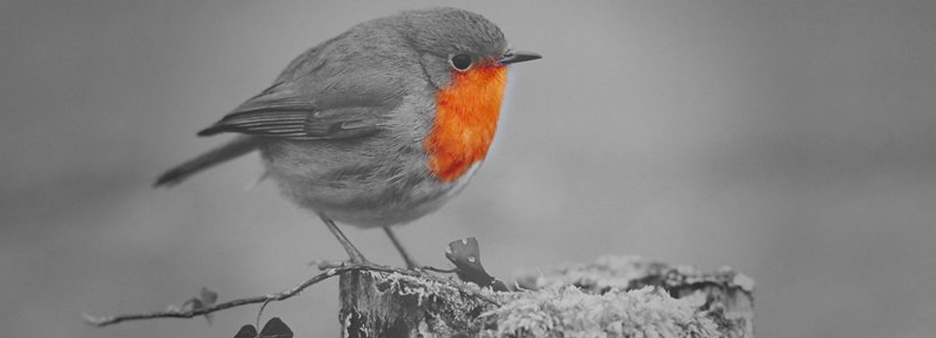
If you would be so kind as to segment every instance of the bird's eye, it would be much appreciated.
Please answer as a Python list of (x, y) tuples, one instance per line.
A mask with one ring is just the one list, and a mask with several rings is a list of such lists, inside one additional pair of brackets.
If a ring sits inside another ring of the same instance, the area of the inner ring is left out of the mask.
[(463, 54), (454, 55), (450, 60), (451, 65), (457, 70), (462, 72), (468, 70), (472, 64), (472, 60), (470, 56)]

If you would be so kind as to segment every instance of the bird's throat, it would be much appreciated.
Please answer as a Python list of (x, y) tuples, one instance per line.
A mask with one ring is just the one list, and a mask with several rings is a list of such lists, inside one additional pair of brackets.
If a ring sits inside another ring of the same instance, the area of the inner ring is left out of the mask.
[(436, 93), (436, 110), (435, 119), (430, 131), (423, 143), (424, 150), (428, 153), (428, 168), (440, 181), (447, 182), (455, 180), (463, 174), (475, 163), (484, 158), (493, 139), (506, 83), (506, 67), (501, 65), (479, 65), (464, 72), (456, 72), (450, 84)]

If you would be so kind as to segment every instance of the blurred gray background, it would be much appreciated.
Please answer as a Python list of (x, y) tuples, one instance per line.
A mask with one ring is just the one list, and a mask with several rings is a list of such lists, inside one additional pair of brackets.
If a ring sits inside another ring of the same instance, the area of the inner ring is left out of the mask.
[[(545, 59), (516, 66), (510, 73), (509, 95), (494, 150), (468, 189), (437, 213), (397, 230), (421, 263), (446, 267), (442, 249), (451, 240), (475, 235), (481, 244), (485, 264), (494, 275), (509, 278), (520, 269), (590, 261), (604, 254), (635, 254), (714, 269), (727, 264), (757, 279), (756, 327), (760, 337), (930, 337), (936, 328), (936, 129), (936, 1), (687, 1), (522, 2), (490, 1), (454, 4), (483, 14), (500, 25), (516, 48), (541, 52)], [(231, 337), (241, 324), (254, 322), (257, 306), (217, 313), (211, 327), (202, 320), (151, 320), (98, 329), (81, 324), (80, 313), (109, 314), (154, 310), (181, 303), (205, 285), (219, 292), (223, 300), (282, 290), (317, 272), (304, 266), (311, 260), (344, 258), (342, 249), (318, 220), (281, 198), (270, 181), (251, 187), (262, 171), (256, 155), (234, 161), (168, 190), (151, 190), (152, 179), (165, 169), (227, 140), (227, 136), (200, 140), (193, 134), (269, 84), (293, 56), (357, 23), (401, 10), (429, 6), (430, 2), (189, 1), (3, 1), (0, 7), (0, 170), (0, 337)], [(336, 281), (314, 286), (300, 297), (268, 306), (265, 316), (281, 316), (302, 337), (338, 335)], [(348, 236), (377, 262), (403, 265), (382, 232), (348, 229)]]

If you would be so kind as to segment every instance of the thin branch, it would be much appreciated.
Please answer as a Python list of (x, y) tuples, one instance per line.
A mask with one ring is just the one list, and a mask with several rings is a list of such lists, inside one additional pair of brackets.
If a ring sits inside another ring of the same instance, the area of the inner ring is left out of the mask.
[(416, 271), (371, 264), (355, 264), (343, 266), (333, 267), (320, 274), (316, 275), (294, 287), (277, 293), (238, 299), (214, 305), (209, 307), (185, 310), (177, 309), (147, 313), (119, 315), (115, 316), (95, 317), (87, 314), (83, 314), (85, 323), (98, 327), (102, 327), (126, 321), (162, 318), (191, 318), (239, 306), (285, 300), (298, 294), (310, 286), (343, 273), (351, 271), (373, 271), (391, 273), (397, 273), (431, 280), (446, 283), (468, 294), (496, 305), (495, 301), (479, 293), (473, 289), (468, 289), (452, 283), (452, 281)]

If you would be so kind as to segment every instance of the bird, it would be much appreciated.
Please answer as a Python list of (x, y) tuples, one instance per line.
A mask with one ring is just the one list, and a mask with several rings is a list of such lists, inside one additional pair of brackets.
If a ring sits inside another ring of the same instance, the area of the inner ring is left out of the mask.
[(154, 187), (172, 187), (199, 171), (258, 150), (268, 178), (274, 180), (283, 194), (293, 202), (317, 215), (342, 245), (352, 263), (370, 263), (339, 229), (336, 222), (364, 228), (383, 228), (409, 268), (418, 268), (390, 227), (405, 224), (437, 210), (461, 190), (483, 162), (494, 137), (504, 95), (508, 65), (542, 58), (538, 53), (511, 50), (499, 26), (479, 14), (450, 6), (406, 11), (366, 21), (305, 51), (288, 64), (271, 85), (225, 115), (218, 121), (196, 134), (203, 137), (226, 133), (239, 134), (230, 141), (169, 170), (157, 178)]

